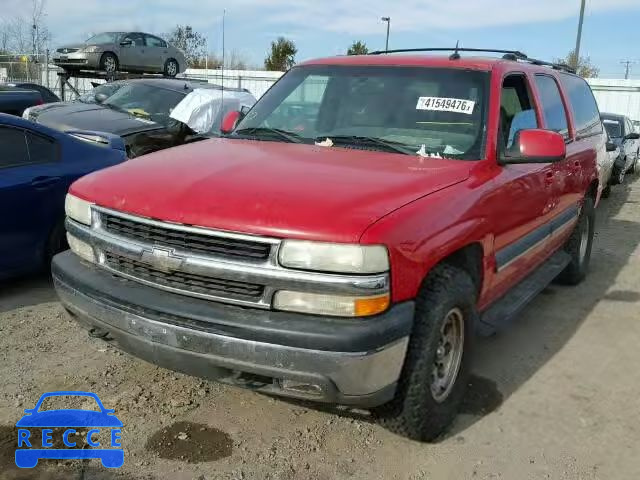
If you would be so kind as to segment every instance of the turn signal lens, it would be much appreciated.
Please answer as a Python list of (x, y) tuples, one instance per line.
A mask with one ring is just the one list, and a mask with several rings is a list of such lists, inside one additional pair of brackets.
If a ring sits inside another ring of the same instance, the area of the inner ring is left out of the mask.
[(355, 316), (369, 316), (381, 313), (387, 310), (390, 304), (390, 299), (389, 294), (385, 294), (385, 295), (373, 297), (356, 299), (354, 305)]
[(375, 315), (383, 312), (390, 306), (390, 298), (389, 294), (367, 297), (348, 296), (289, 291), (278, 291), (275, 295), (273, 304), (275, 309), (289, 311), (321, 315), (339, 316), (346, 317), (361, 317)]

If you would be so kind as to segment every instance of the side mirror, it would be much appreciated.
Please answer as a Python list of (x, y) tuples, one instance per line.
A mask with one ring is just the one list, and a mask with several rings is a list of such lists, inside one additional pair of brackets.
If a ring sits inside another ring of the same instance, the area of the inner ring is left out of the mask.
[(132, 40), (124, 40), (120, 42), (120, 46), (127, 47), (134, 45)]
[(636, 140), (640, 139), (640, 133), (634, 132), (627, 134), (624, 138), (624, 140)]
[(235, 128), (238, 122), (242, 116), (241, 112), (237, 111), (231, 111), (226, 114), (222, 122), (220, 130), (222, 134), (230, 134)]
[(102, 93), (99, 93), (94, 96), (96, 103), (100, 104), (104, 102), (104, 101), (108, 99), (108, 97), (106, 94)]
[(247, 105), (242, 105), (240, 111), (242, 117), (246, 116), (251, 109), (253, 107), (251, 107)]
[(551, 131), (539, 129), (528, 129), (521, 130), (516, 133), (512, 147), (501, 155), (500, 159), (500, 163), (504, 165), (511, 164), (544, 163), (549, 163), (559, 161), (566, 158), (566, 147), (564, 137), (558, 133)]
[(612, 152), (616, 150), (617, 148), (616, 144), (615, 144), (611, 142), (607, 142), (606, 145), (606, 151), (608, 152)]

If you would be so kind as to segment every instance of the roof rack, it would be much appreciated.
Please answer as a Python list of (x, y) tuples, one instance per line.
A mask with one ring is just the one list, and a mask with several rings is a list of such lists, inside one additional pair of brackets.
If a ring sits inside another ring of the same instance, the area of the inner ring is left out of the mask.
[(576, 73), (575, 69), (564, 63), (555, 63), (531, 58), (522, 52), (515, 50), (492, 49), (474, 48), (464, 48), (456, 46), (451, 48), (446, 47), (399, 49), (374, 51), (369, 53), (369, 55), (377, 55), (395, 53), (428, 52), (454, 52), (448, 57), (452, 60), (456, 60), (460, 58), (459, 52), (472, 52), (495, 53), (503, 54), (503, 59), (513, 61), (522, 61), (541, 66), (548, 66), (554, 69), (565, 71), (571, 73)]

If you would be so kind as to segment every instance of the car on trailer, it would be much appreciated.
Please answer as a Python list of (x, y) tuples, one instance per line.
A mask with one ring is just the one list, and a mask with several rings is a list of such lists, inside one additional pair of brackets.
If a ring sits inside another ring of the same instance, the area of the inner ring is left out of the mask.
[(576, 285), (588, 275), (597, 206), (602, 192), (597, 163), (606, 153), (606, 140), (595, 99), (587, 83), (566, 66), (535, 60), (517, 51), (490, 51), (504, 55), (496, 58), (468, 55), (479, 50), (459, 48), (448, 55), (424, 55), (441, 49), (425, 49), (317, 59), (293, 67), (247, 112), (231, 112), (222, 124), (227, 136), (159, 152), (78, 180), (70, 189), (66, 224), (74, 250), (54, 257), (52, 273), (61, 302), (79, 324), (118, 347), (158, 365), (270, 394), (369, 408), (382, 424), (413, 439), (432, 440), (441, 435), (454, 419), (467, 390), (475, 333), (491, 334), (506, 326), (531, 299), (554, 279)]
[(187, 63), (184, 52), (160, 37), (142, 32), (106, 32), (92, 36), (84, 42), (62, 46), (56, 49), (53, 55), (52, 60), (55, 65), (71, 72), (82, 70), (96, 70), (111, 74), (120, 71), (147, 73), (161, 73), (168, 77), (174, 77), (187, 69)]

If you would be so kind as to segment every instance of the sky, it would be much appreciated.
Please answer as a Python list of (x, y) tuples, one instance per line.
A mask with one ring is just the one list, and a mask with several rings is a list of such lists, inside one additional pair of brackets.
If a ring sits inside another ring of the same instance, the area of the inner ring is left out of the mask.
[[(296, 60), (343, 54), (354, 40), (363, 40), (370, 49), (384, 49), (386, 25), (380, 20), (381, 16), (391, 16), (390, 48), (449, 47), (459, 41), (461, 46), (520, 50), (532, 57), (549, 60), (564, 56), (575, 46), (580, 0), (342, 0), (335, 2), (316, 0), (235, 0), (231, 2), (214, 0), (45, 0), (46, 23), (53, 36), (53, 46), (83, 40), (93, 33), (112, 30), (138, 30), (159, 34), (170, 32), (176, 24), (189, 24), (207, 38), (209, 51), (220, 55), (222, 48), (222, 15), (225, 8), (226, 52), (235, 51), (252, 65), (261, 66), (271, 41), (281, 35), (294, 41), (298, 49)], [(631, 71), (634, 78), (640, 78), (640, 0), (587, 0), (581, 54), (588, 55), (600, 71), (600, 77), (622, 77), (625, 67), (619, 62), (628, 59), (636, 62)], [(31, 0), (0, 0), (0, 20), (29, 15)]]

